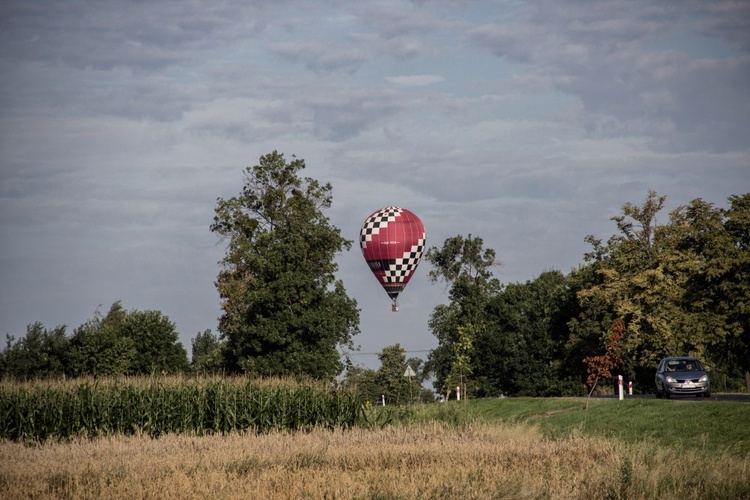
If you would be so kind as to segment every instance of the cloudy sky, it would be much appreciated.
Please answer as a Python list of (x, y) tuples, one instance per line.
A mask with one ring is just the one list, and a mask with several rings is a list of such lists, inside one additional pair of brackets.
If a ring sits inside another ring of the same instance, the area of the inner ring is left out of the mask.
[[(332, 223), (354, 242), (364, 218), (382, 205), (400, 205), (420, 215), (426, 227), (429, 247), (457, 234), (481, 237), (502, 263), (494, 273), (503, 282), (525, 282), (552, 268), (567, 273), (583, 261), (586, 234), (607, 238), (617, 230), (611, 219), (625, 202), (642, 203), (649, 188), (667, 196), (669, 209), (698, 197), (724, 207), (728, 196), (750, 191), (750, 2), (737, 0), (717, 1), (406, 1), (214, 0), (210, 1), (6, 0), (0, 12), (0, 334), (24, 335), (27, 323), (68, 324), (69, 332), (119, 299), (127, 309), (157, 309), (174, 321), (184, 345), (205, 329), (216, 331), (220, 309), (214, 282), (224, 247), (209, 230), (216, 199), (240, 193), (243, 169), (273, 150), (306, 159), (305, 175), (333, 185)], [(426, 325), (434, 306), (447, 301), (445, 285), (429, 283), (424, 262), (400, 299), (401, 311), (396, 314), (355, 247), (339, 257), (339, 277), (361, 308), (361, 333), (355, 340), (366, 354), (398, 342), (416, 357), (437, 344)], [(355, 361), (377, 368), (377, 357), (362, 353)]]

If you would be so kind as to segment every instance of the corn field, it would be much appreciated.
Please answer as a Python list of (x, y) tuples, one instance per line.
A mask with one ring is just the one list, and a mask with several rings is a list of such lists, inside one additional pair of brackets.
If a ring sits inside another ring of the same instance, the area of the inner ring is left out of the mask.
[(291, 381), (269, 381), (223, 378), (204, 379), (158, 378), (138, 378), (132, 379), (76, 380), (52, 382), (0, 383), (0, 438), (18, 441), (43, 441), (49, 439), (66, 439), (78, 436), (88, 437), (142, 434), (153, 437), (171, 433), (224, 434), (237, 431), (264, 432), (271, 430), (295, 430), (313, 428), (337, 428), (354, 426), (359, 416), (361, 405), (355, 394), (314, 383), (304, 384)]

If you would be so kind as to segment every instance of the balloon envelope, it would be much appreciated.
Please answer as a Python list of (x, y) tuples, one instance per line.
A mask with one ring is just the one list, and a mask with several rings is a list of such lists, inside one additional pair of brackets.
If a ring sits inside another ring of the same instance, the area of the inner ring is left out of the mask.
[(393, 311), (397, 310), (397, 297), (409, 282), (421, 259), (425, 249), (426, 235), (424, 227), (420, 219), (410, 211), (397, 206), (387, 206), (376, 211), (366, 218), (360, 232), (360, 244), (364, 258), (373, 273), (393, 301)]

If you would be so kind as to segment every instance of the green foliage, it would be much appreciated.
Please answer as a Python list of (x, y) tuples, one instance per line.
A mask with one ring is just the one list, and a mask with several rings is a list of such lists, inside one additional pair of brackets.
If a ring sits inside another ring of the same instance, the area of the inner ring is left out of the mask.
[(127, 313), (122, 307), (121, 303), (117, 300), (111, 307), (106, 316), (102, 316), (98, 308), (94, 313), (94, 317), (75, 330), (71, 340), (71, 346), (70, 363), (68, 371), (73, 376), (91, 375), (96, 377), (126, 374), (137, 354), (134, 340), (120, 334)]
[(113, 304), (106, 316), (97, 309), (93, 318), (74, 330), (73, 335), (67, 338), (64, 326), (48, 331), (39, 322), (29, 326), (25, 337), (16, 342), (9, 336), (7, 347), (0, 355), (0, 377), (17, 379), (92, 376), (97, 377), (128, 374), (172, 373), (185, 371), (188, 367), (186, 351), (178, 341), (178, 336), (173, 323), (158, 311), (126, 311), (119, 301)]
[(157, 311), (140, 311), (134, 310), (126, 314), (119, 333), (122, 338), (132, 340), (136, 354), (129, 367), (128, 374), (142, 375), (160, 373), (178, 373), (186, 371), (188, 367), (186, 350), (178, 340), (179, 336), (175, 329), (175, 325), (168, 318)]
[(419, 391), (419, 386), (414, 377), (406, 377), (405, 373), (407, 366), (404, 349), (398, 344), (385, 347), (378, 356), (381, 363), (380, 367), (376, 374), (375, 379), (378, 388), (382, 391), (381, 394), (385, 395), (386, 404), (391, 405), (400, 405), (412, 402)]
[[(557, 271), (545, 272), (532, 281), (499, 286), (490, 273), (495, 257), (494, 251), (482, 249), (482, 239), (459, 236), (447, 239), (441, 249), (431, 248), (425, 257), (434, 267), (428, 274), (433, 281), (444, 280), (449, 286), (450, 303), (436, 306), (428, 324), (439, 345), (429, 355), (428, 368), (437, 377), (436, 388), (454, 387), (463, 374), (468, 378), (467, 391), (478, 396), (505, 395), (549, 396), (579, 394), (588, 375), (586, 371), (605, 349), (610, 331), (618, 320), (625, 328), (618, 348), (623, 362), (620, 371), (638, 387), (647, 390), (653, 386), (653, 374), (658, 361), (666, 355), (693, 354), (713, 365), (722, 387), (734, 387), (744, 374), (746, 387), (750, 391), (750, 232), (750, 194), (730, 197), (730, 208), (721, 210), (699, 199), (672, 211), (666, 224), (657, 223), (667, 198), (650, 191), (642, 205), (626, 203), (613, 219), (619, 232), (604, 243), (590, 235), (586, 239), (593, 249), (585, 255), (585, 263), (565, 277)], [(595, 369), (600, 376), (612, 371)]]
[[(578, 394), (580, 385), (576, 384), (570, 368), (563, 363), (566, 359), (565, 350), (569, 335), (566, 323), (573, 309), (574, 297), (566, 278), (559, 271), (546, 271), (531, 282), (509, 284), (493, 297), (487, 309), (486, 325), (477, 337), (475, 347), (477, 355), (474, 372), (479, 389), (479, 395), (550, 395)], [(574, 363), (581, 363), (579, 358)]]
[(90, 375), (97, 376), (107, 376), (127, 374), (136, 375), (146, 375), (156, 373), (174, 373), (186, 371), (188, 367), (187, 352), (178, 340), (178, 334), (175, 330), (175, 325), (158, 311), (126, 311), (119, 301), (113, 304), (105, 317), (97, 310), (94, 317), (75, 331), (71, 339), (70, 362), (68, 373), (74, 376)]
[(215, 336), (209, 328), (202, 333), (199, 332), (195, 338), (191, 341), (192, 345), (192, 356), (191, 367), (194, 372), (200, 374), (217, 374), (223, 371), (222, 345), (219, 339)]
[(322, 426), (328, 428), (351, 427), (359, 421), (361, 404), (354, 394), (315, 384), (302, 384), (289, 381), (255, 381), (244, 379), (129, 378), (125, 379), (82, 380), (52, 383), (19, 384), (5, 383), (0, 386), (0, 438), (23, 441), (40, 441), (48, 439), (69, 439), (77, 436), (92, 437), (120, 434), (128, 435), (140, 433), (155, 437), (168, 433), (190, 433), (198, 435), (241, 431), (264, 432), (271, 430), (299, 430)]
[(641, 387), (651, 387), (654, 368), (661, 358), (668, 355), (690, 354), (745, 372), (750, 391), (749, 330), (747, 299), (750, 295), (750, 254), (747, 250), (747, 222), (750, 218), (750, 195), (731, 196), (729, 210), (718, 209), (699, 199), (672, 211), (667, 224), (657, 225), (656, 218), (666, 198), (651, 191), (640, 208), (628, 203), (623, 206), (623, 214), (613, 218), (621, 234), (611, 238), (607, 246), (590, 236), (595, 251), (586, 256), (592, 262), (593, 275), (578, 290), (580, 314), (571, 324), (572, 340), (579, 342), (603, 337), (615, 317), (621, 317), (627, 326), (621, 347), (625, 368)]
[(494, 249), (483, 249), (483, 240), (469, 235), (465, 238), (460, 235), (445, 240), (442, 248), (432, 247), (425, 253), (425, 258), (434, 268), (427, 273), (432, 282), (443, 281), (449, 286), (450, 303), (446, 305), (437, 305), (429, 320), (429, 328), (437, 338), (440, 345), (429, 354), (428, 369), (436, 378), (435, 387), (439, 390), (444, 389), (453, 365), (455, 351), (454, 344), (458, 339), (459, 327), (481, 323), (485, 316), (485, 311), (488, 301), (499, 289), (499, 281), (492, 276), (491, 267), (497, 265)]
[(331, 378), (343, 369), (336, 346), (351, 344), (351, 339), (358, 331), (359, 312), (355, 301), (347, 296), (342, 282), (335, 279), (335, 254), (351, 247), (351, 241), (344, 239), (323, 213), (331, 204), (331, 185), (298, 176), (305, 167), (304, 160), (295, 158), (287, 163), (282, 154), (275, 151), (260, 158), (260, 164), (245, 170), (245, 182), (240, 195), (227, 199), (218, 198), (211, 230), (228, 243), (216, 284), (222, 303), (223, 314), (218, 328), (225, 342), (225, 368), (231, 373), (242, 372), (263, 375), (306, 375), (318, 378)]
[[(408, 362), (405, 357), (405, 351), (398, 343), (384, 348), (378, 356), (381, 364), (378, 370), (373, 370), (357, 366), (349, 366), (343, 382), (343, 388), (357, 391), (360, 395), (363, 403), (370, 406), (375, 405), (384, 395), (387, 406), (409, 404), (424, 398), (423, 390), (420, 377), (425, 375), (419, 369), (423, 362), (417, 358), (410, 358)], [(407, 366), (411, 366), (415, 373), (415, 377), (405, 377)], [(429, 390), (429, 401), (435, 400)]]
[(453, 354), (452, 358), (451, 369), (446, 379), (444, 391), (445, 395), (450, 395), (451, 391), (455, 390), (457, 394), (457, 399), (461, 393), (465, 399), (469, 396), (467, 389), (467, 382), (473, 373), (471, 361), (475, 354), (474, 349), (474, 343), (477, 336), (482, 327), (471, 324), (466, 324), (458, 327), (456, 340), (453, 344)]
[(722, 212), (726, 237), (723, 242), (721, 255), (726, 256), (719, 262), (712, 261), (711, 272), (705, 273), (711, 277), (703, 287), (703, 294), (711, 301), (726, 320), (726, 329), (727, 335), (711, 344), (708, 349), (710, 358), (720, 362), (728, 372), (738, 372), (744, 375), (746, 391), (750, 393), (750, 193), (729, 197), (730, 207)]
[(341, 385), (344, 390), (356, 392), (360, 397), (362, 405), (374, 405), (380, 398), (384, 391), (379, 387), (377, 379), (377, 371), (375, 370), (356, 365), (347, 366), (345, 375), (342, 381)]
[(37, 322), (28, 326), (26, 335), (17, 341), (12, 337), (8, 335), (6, 348), (0, 355), (0, 379), (7, 378), (25, 379), (50, 376), (54, 377), (63, 375), (68, 361), (69, 351), (69, 340), (65, 334), (66, 326), (59, 326), (52, 330), (47, 330), (41, 323)]

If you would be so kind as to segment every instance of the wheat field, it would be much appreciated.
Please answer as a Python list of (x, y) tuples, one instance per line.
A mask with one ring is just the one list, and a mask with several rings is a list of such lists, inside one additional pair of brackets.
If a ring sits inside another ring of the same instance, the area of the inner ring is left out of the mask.
[(240, 498), (350, 498), (371, 499), (458, 498), (465, 499), (506, 498), (750, 498), (750, 457), (713, 456), (708, 460), (699, 453), (671, 451), (644, 443), (634, 446), (611, 440), (579, 436), (562, 439), (547, 439), (536, 428), (523, 425), (472, 424), (458, 427), (435, 423), (407, 426), (391, 426), (375, 430), (356, 428), (345, 430), (274, 431), (265, 434), (241, 433), (201, 436), (171, 433), (156, 439), (144, 435), (103, 437), (32, 445), (8, 441), (0, 441), (0, 494), (3, 498), (68, 499), (77, 498), (229, 499)]

